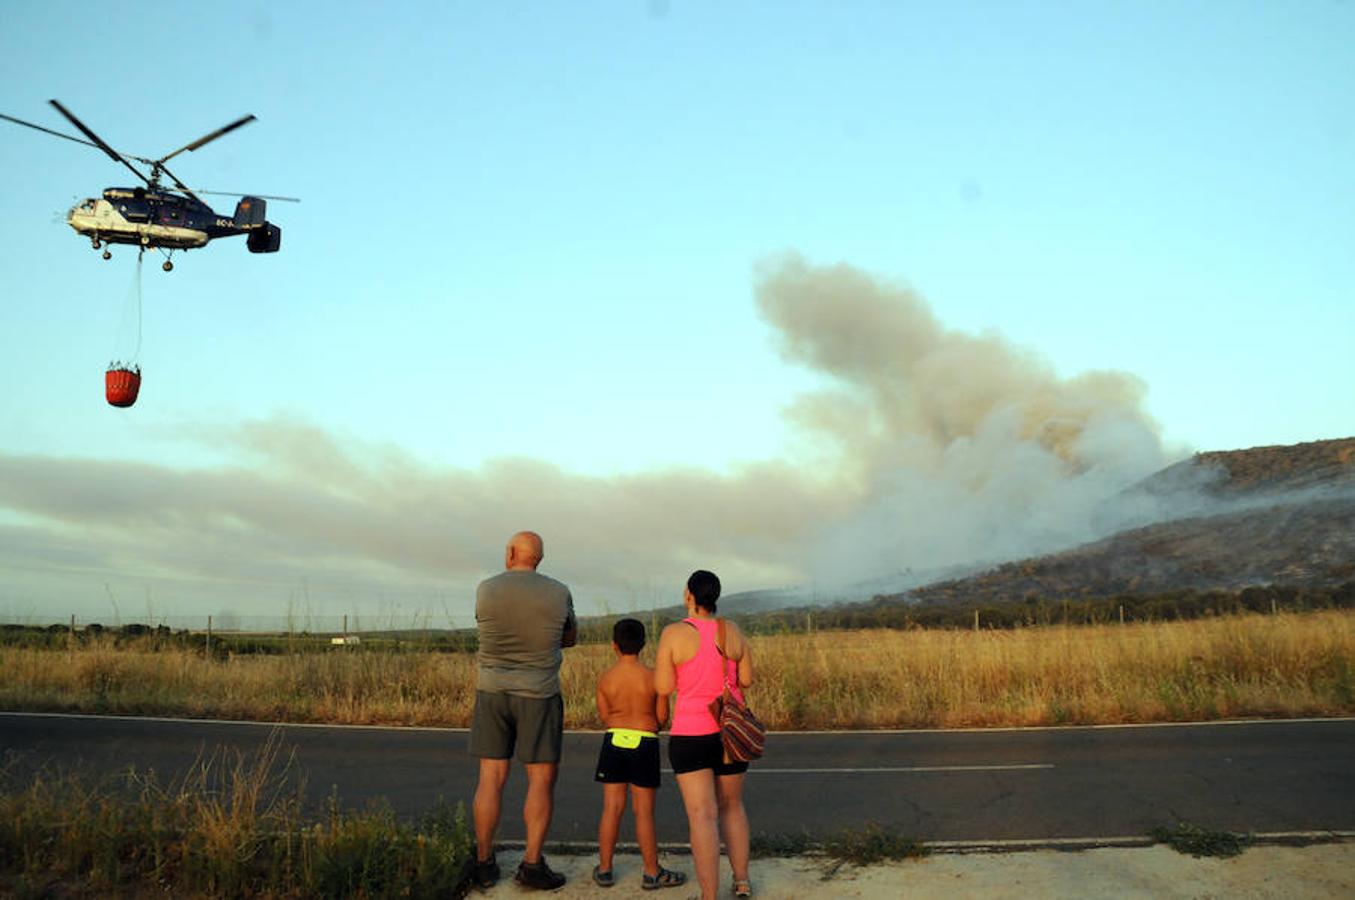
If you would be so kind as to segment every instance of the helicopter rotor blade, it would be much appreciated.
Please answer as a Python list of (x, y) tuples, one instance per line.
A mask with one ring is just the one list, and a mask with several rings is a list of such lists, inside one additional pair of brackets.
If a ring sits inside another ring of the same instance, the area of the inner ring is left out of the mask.
[[(0, 118), (44, 132), (44, 133), (97, 149), (103, 149), (98, 144), (79, 138), (21, 119), (0, 113)], [(156, 161), (125, 152), (118, 152), (123, 158), (147, 165), (153, 165)]]
[(102, 150), (113, 159), (121, 163), (149, 185), (153, 185), (151, 181), (122, 156), (113, 149), (56, 100), (52, 99), (48, 102), (53, 106), (87, 137), (92, 141), (94, 146)]
[(186, 145), (161, 158), (158, 162), (163, 169), (162, 164), (180, 153), (187, 151), (193, 151), (214, 140), (256, 119), (253, 114), (249, 114)]
[(266, 200), (298, 203), (302, 202), (300, 198), (261, 194), (246, 192), (232, 192), (209, 190), (198, 188), (195, 193), (207, 195), (240, 197), (247, 196), (251, 196)]
[(20, 119), (1, 113), (0, 118), (5, 120), (41, 131), (50, 135), (58, 137), (74, 142), (100, 149), (97, 144), (69, 135)]

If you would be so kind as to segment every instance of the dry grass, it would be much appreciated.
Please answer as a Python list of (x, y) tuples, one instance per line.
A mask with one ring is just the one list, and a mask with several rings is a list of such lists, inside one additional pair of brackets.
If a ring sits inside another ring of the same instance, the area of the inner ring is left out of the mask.
[(311, 653), (286, 656), (242, 655), (219, 660), (193, 650), (114, 646), (110, 640), (101, 639), (71, 651), (0, 647), (0, 665), (9, 674), (0, 684), (0, 707), (7, 709), (55, 710), (136, 714), (159, 714), (280, 721), (425, 725), (456, 724), (468, 721), (474, 693), (475, 668), (473, 654), (351, 652)]
[(1254, 615), (1176, 623), (1035, 628), (1010, 631), (935, 631), (828, 633), (756, 644), (759, 685), (752, 701), (759, 713), (781, 728), (979, 727), (1174, 721), (1260, 716), (1338, 715), (1355, 711), (1355, 614), (1347, 611), (1275, 616)]
[(302, 781), (288, 761), (279, 759), (280, 738), (275, 733), (252, 758), (220, 752), (202, 758), (182, 779), (163, 786), (152, 774), (124, 773), (92, 783), (85, 776), (44, 769), (31, 773), (13, 764), (0, 770), (0, 896), (33, 897), (186, 896), (219, 897), (457, 896), (472, 841), (461, 810), (438, 806), (419, 823), (398, 822), (387, 806), (360, 812), (342, 811), (336, 797), (320, 818), (302, 815)]
[[(1254, 615), (1171, 623), (1031, 628), (1012, 631), (853, 631), (754, 637), (757, 679), (749, 701), (773, 729), (1004, 726), (1172, 721), (1257, 716), (1323, 716), (1355, 713), (1355, 611)], [(474, 657), (468, 654), (345, 652), (288, 656), (237, 656), (222, 662), (190, 651), (116, 648), (97, 643), (70, 651), (0, 648), (0, 708), (328, 722), (466, 726), (474, 693)], [(562, 674), (569, 727), (597, 727), (592, 693), (598, 676), (613, 660), (609, 646), (593, 645), (567, 650)]]

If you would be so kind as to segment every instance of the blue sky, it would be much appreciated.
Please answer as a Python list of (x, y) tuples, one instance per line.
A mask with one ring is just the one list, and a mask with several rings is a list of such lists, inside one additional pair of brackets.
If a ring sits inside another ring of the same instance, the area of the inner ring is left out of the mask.
[[(11, 485), (0, 501), (15, 576), (0, 588), (0, 607), (33, 617), (117, 593), (152, 596), (160, 613), (276, 605), (330, 571), (349, 591), (324, 609), (383, 594), (413, 609), (440, 605), (494, 566), (510, 522), (530, 526), (537, 507), (488, 492), (493, 468), (515, 458), (559, 472), (582, 509), (597, 509), (596, 495), (677, 471), (731, 488), (756, 467), (796, 467), (801, 480), (820, 466), (790, 408), (840, 377), (782, 353), (785, 338), (756, 299), (759, 272), (793, 252), (813, 267), (844, 265), (917, 296), (951, 333), (996, 338), (1056, 380), (1107, 369), (1138, 379), (1137, 414), (1155, 428), (1162, 456), (1351, 435), (1355, 323), (1355, 116), (1355, 7), (1348, 3), (524, 4), (117, 4), (11, 2), (0, 7), (0, 112), (69, 132), (46, 100), (57, 97), (118, 150), (157, 157), (249, 111), (258, 121), (176, 161), (175, 172), (192, 186), (303, 197), (268, 209), (284, 232), (281, 254), (251, 256), (237, 237), (176, 258), (173, 274), (145, 267), (142, 399), (125, 412), (103, 404), (102, 371), (117, 344), (134, 264), (126, 247), (107, 264), (54, 215), (130, 175), (96, 151), (0, 122), (0, 164), (9, 175), (0, 226), (0, 290), (6, 298), (3, 344), (14, 376), (0, 408), (0, 450)], [(408, 559), (355, 539), (337, 564), (308, 533), (307, 550), (249, 570), (251, 539), (273, 548), (300, 537), (264, 515), (212, 507), (198, 495), (205, 479), (250, 478), (282, 497), (308, 477), (304, 454), (319, 448), (386, 486), (397, 470), (473, 484), (438, 515), (493, 523), (465, 534), (466, 554)], [(682, 537), (654, 509), (653, 531), (635, 539), (688, 549), (640, 559), (627, 575), (622, 547), (556, 566), (610, 607), (670, 598), (669, 582), (714, 554), (730, 568), (734, 590), (805, 578), (797, 544), (770, 542), (751, 563), (743, 540), (768, 531), (759, 521), (715, 546)], [(110, 542), (120, 504), (129, 528), (162, 527), (155, 541), (202, 540), (198, 553), (164, 558)], [(124, 489), (97, 501), (70, 491), (97, 491), (99, 465)], [(878, 482), (860, 478), (839, 492), (859, 507)], [(160, 499), (131, 492), (142, 475)], [(218, 572), (215, 555), (245, 560)]]

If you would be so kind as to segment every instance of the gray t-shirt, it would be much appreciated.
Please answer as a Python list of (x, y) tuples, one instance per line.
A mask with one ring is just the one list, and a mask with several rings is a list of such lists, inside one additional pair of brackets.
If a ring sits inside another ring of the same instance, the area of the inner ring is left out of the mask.
[(564, 631), (575, 624), (572, 596), (567, 586), (553, 578), (528, 570), (509, 570), (481, 582), (477, 588), (476, 617), (479, 632), (478, 675), (477, 690), (548, 699), (560, 693), (559, 671), (562, 659), (561, 642)]

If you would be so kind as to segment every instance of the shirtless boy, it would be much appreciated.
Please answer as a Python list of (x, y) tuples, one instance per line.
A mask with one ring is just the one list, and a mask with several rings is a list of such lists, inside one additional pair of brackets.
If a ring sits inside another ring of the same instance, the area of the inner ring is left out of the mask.
[(619, 660), (599, 678), (596, 700), (599, 714), (607, 730), (600, 750), (595, 780), (603, 784), (604, 800), (599, 829), (599, 863), (592, 872), (595, 883), (606, 888), (615, 883), (612, 867), (614, 850), (626, 805), (628, 788), (633, 803), (637, 839), (643, 860), (642, 888), (648, 890), (684, 884), (686, 875), (659, 866), (654, 814), (655, 795), (660, 783), (659, 727), (668, 717), (668, 697), (656, 694), (653, 670), (639, 661), (638, 654), (646, 642), (643, 623), (630, 618), (618, 621), (613, 628), (613, 646)]

